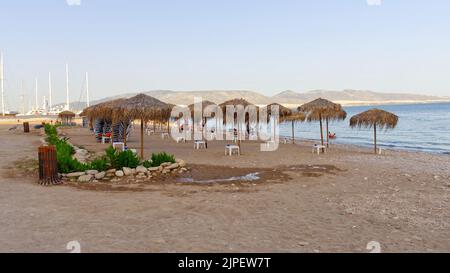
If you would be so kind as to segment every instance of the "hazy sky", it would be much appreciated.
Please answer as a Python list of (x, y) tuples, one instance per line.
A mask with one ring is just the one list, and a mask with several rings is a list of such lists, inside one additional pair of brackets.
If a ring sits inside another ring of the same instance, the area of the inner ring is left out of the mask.
[(31, 97), (34, 78), (39, 77), (40, 95), (47, 92), (47, 75), (50, 70), (54, 75), (54, 101), (64, 102), (64, 65), (68, 61), (71, 71), (71, 100), (78, 100), (82, 94), (84, 73), (89, 70), (91, 91), (94, 99), (116, 94), (159, 89), (186, 90), (220, 90), (227, 89), (254, 90), (270, 95), (286, 90), (305, 91), (313, 89), (362, 89), (386, 92), (407, 92), (450, 96), (450, 0), (208, 0), (161, 0), (157, 1), (127, 0), (2, 0), (0, 4), (0, 49), (4, 50), (7, 103), (11, 106), (19, 101), (19, 81), (24, 80), (27, 95)]

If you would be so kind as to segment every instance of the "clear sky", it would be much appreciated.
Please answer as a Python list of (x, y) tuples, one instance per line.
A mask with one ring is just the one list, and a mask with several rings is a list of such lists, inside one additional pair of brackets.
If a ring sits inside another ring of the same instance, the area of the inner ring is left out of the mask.
[(82, 91), (84, 73), (89, 70), (91, 91), (94, 99), (116, 94), (160, 89), (181, 90), (222, 90), (226, 89), (253, 90), (270, 95), (286, 90), (303, 91), (314, 89), (361, 89), (385, 92), (406, 92), (450, 96), (450, 1), (446, 0), (228, 0), (80, 0), (54, 0), (5, 0), (0, 2), (0, 46), (5, 56), (5, 71), (7, 100), (10, 106), (19, 102), (19, 81), (25, 81), (26, 95), (31, 96), (34, 78), (38, 76), (40, 93), (47, 92), (47, 76), (50, 70), (54, 76), (54, 102), (64, 102), (64, 65), (68, 61), (71, 72), (71, 100), (79, 100)]

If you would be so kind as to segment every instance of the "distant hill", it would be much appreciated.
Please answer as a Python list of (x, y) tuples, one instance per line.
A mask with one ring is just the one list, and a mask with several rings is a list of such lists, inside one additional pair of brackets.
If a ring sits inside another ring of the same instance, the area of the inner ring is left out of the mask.
[[(345, 90), (341, 91), (323, 90), (315, 90), (302, 93), (288, 90), (271, 97), (263, 95), (254, 91), (239, 90), (207, 91), (183, 91), (157, 90), (144, 93), (165, 102), (180, 105), (188, 105), (194, 103), (194, 96), (217, 103), (221, 103), (228, 100), (236, 98), (242, 98), (257, 105), (265, 105), (276, 102), (291, 107), (295, 107), (318, 98), (324, 98), (345, 105), (362, 105), (399, 104), (437, 102), (443, 102), (450, 101), (450, 97), (441, 97), (422, 95), (399, 93), (384, 93), (361, 90)], [(120, 98), (130, 98), (138, 93), (128, 93), (126, 94), (109, 97), (92, 102), (92, 104), (100, 103), (109, 100)], [(75, 102), (71, 104), (72, 109), (81, 109), (87, 105), (83, 102)]]

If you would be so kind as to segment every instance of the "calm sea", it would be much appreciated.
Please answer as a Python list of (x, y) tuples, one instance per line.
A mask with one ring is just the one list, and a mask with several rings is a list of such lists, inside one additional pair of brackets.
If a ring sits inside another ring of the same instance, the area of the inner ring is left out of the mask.
[[(393, 130), (383, 131), (378, 133), (378, 143), (381, 147), (402, 150), (419, 151), (446, 154), (450, 154), (450, 103), (443, 103), (439, 104), (394, 105), (375, 106), (369, 106), (345, 107), (348, 114), (347, 120), (338, 122), (332, 122), (330, 125), (330, 131), (337, 134), (337, 138), (334, 143), (361, 145), (360, 146), (373, 146), (373, 130), (365, 129), (352, 129), (349, 125), (349, 119), (354, 115), (373, 108), (379, 108), (394, 113), (400, 117), (399, 122), (397, 127)], [(314, 140), (320, 140), (320, 128), (318, 123), (298, 123), (296, 126), (296, 138)], [(285, 136), (291, 136), (291, 124), (282, 124), (280, 130), (280, 135)]]

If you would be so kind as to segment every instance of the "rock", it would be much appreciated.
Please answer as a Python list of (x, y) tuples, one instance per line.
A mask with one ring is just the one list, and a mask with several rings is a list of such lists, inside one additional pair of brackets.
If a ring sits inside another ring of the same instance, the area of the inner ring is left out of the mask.
[(132, 169), (132, 173), (134, 176), (137, 172), (135, 168)]
[(159, 168), (158, 166), (158, 171), (161, 172), (164, 170), (164, 167), (160, 166)]
[(172, 164), (168, 166), (167, 165), (167, 169), (172, 170), (176, 169), (180, 166), (179, 165), (178, 163), (173, 163), (175, 164)]
[(100, 181), (96, 180), (93, 180), (92, 183), (98, 183)]
[(163, 168), (162, 174), (165, 174), (170, 173), (170, 170), (166, 168), (164, 170)]
[(166, 163), (162, 163), (160, 166), (164, 168), (169, 166), (173, 164), (170, 162), (164, 162)]
[(131, 168), (123, 167), (123, 173), (125, 176), (129, 176), (133, 174), (131, 173), (133, 173)]
[(105, 178), (106, 174), (106, 172), (99, 172), (101, 173), (97, 173), (95, 176), (95, 179), (100, 180), (104, 178)]
[(159, 167), (150, 167), (152, 168), (148, 168), (148, 171), (153, 172), (155, 172), (159, 171)]
[(136, 168), (136, 172), (139, 173), (145, 173), (145, 175), (148, 171), (147, 168), (146, 168), (143, 166), (139, 166)]
[(176, 159), (176, 163), (178, 163), (180, 167), (185, 167), (187, 165), (185, 161), (180, 159)]
[(90, 175), (94, 175), (93, 176), (99, 173), (99, 171), (95, 170), (89, 170), (85, 173), (87, 174)]
[(434, 177), (435, 180), (440, 180), (440, 176), (436, 175)]
[(106, 173), (106, 177), (111, 178), (115, 177), (115, 173)]
[(116, 171), (115, 175), (118, 177), (123, 177), (124, 176), (124, 172), (122, 171)]
[(76, 173), (71, 173), (67, 174), (67, 177), (70, 178), (77, 178), (81, 176), (85, 175), (85, 172), (74, 172)]
[(189, 170), (186, 168), (181, 168), (180, 170), (183, 172), (187, 172)]
[(113, 173), (113, 174), (118, 170), (114, 169), (111, 169), (105, 172), (108, 174)]
[(93, 176), (91, 175), (82, 175), (84, 176), (80, 176), (78, 179), (78, 182), (90, 182), (93, 178)]

